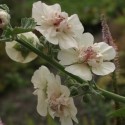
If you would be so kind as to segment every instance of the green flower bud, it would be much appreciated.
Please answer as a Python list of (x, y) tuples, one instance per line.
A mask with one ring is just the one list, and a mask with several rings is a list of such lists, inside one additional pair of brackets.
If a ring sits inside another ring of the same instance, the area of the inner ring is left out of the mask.
[(77, 93), (79, 93), (77, 88), (73, 86), (70, 88), (71, 96), (75, 96), (79, 94)]

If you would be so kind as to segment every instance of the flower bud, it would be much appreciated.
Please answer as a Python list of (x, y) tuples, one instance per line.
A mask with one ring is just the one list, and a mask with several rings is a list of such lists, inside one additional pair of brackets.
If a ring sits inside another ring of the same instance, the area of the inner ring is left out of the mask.
[(5, 28), (3, 27), (7, 26), (10, 21), (10, 15), (4, 10), (0, 9), (0, 28)]
[(83, 101), (83, 102), (87, 103), (91, 102), (92, 98), (90, 94), (85, 94), (87, 95), (84, 95), (82, 99)]
[(74, 96), (78, 95), (78, 89), (76, 87), (72, 86), (70, 89), (71, 95)]

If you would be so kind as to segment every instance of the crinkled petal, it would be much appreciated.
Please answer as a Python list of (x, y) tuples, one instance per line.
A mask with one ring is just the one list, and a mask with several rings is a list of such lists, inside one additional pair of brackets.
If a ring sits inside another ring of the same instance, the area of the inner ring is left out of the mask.
[(111, 62), (105, 62), (101, 63), (98, 67), (92, 67), (92, 72), (97, 75), (106, 75), (113, 72), (115, 69), (115, 65)]
[(66, 67), (65, 70), (72, 74), (73, 74), (80, 77), (81, 78), (85, 80), (91, 80), (92, 79), (92, 75), (90, 70), (89, 67), (83, 64), (73, 64), (73, 65)]
[(46, 94), (41, 90), (38, 89), (33, 93), (38, 96), (38, 101), (37, 108), (37, 112), (42, 116), (46, 116), (47, 114), (47, 104), (45, 100), (46, 100)]
[(77, 42), (72, 36), (67, 34), (68, 35), (63, 34), (62, 35), (59, 39), (59, 45), (61, 49), (66, 49), (73, 48), (77, 48), (78, 47)]
[(48, 111), (50, 115), (54, 120), (55, 117), (55, 112), (50, 108), (48, 108)]
[(68, 18), (68, 23), (71, 27), (73, 32), (74, 32), (76, 37), (77, 37), (83, 33), (84, 29), (83, 25), (82, 24), (79, 19), (78, 15), (76, 14), (73, 15)]
[(86, 47), (93, 46), (94, 38), (92, 34), (90, 33), (83, 33), (80, 38), (79, 40), (78, 38), (79, 43), (79, 47), (84, 47), (85, 46)]
[(54, 74), (51, 73), (51, 74), (47, 76), (47, 83), (48, 81), (47, 88), (47, 94), (49, 99), (50, 97), (54, 92), (55, 94), (55, 91), (56, 89), (56, 93), (59, 94), (60, 92), (60, 83), (59, 85), (57, 80), (56, 82), (56, 79), (54, 75)]
[(63, 95), (67, 96), (66, 97), (70, 96), (70, 91), (67, 86), (61, 85), (60, 86), (61, 93), (63, 93)]
[(69, 65), (74, 63), (77, 62), (78, 58), (78, 54), (77, 51), (76, 51), (73, 49), (66, 49), (68, 50), (63, 50), (59, 51), (58, 55), (58, 59), (61, 61), (59, 63), (63, 65)]
[(41, 25), (42, 16), (45, 16), (50, 15), (48, 14), (52, 11), (57, 11), (61, 12), (61, 9), (59, 4), (56, 4), (49, 6), (44, 3), (41, 2), (41, 1), (37, 1), (39, 2), (35, 2), (33, 5), (32, 12), (32, 17), (34, 18), (38, 25)]
[(35, 2), (33, 5), (32, 12), (32, 19), (33, 17), (39, 26), (41, 23), (41, 19), (43, 15), (43, 6), (41, 1), (37, 1), (39, 2)]
[(73, 123), (71, 119), (71, 117), (62, 117), (60, 118), (61, 124), (62, 125), (73, 125)]
[(73, 120), (77, 123), (78, 123), (78, 119), (76, 118), (77, 110), (76, 106), (74, 104), (73, 98), (70, 98), (70, 108), (69, 106), (70, 110), (71, 116)]
[[(51, 43), (55, 45), (57, 45), (59, 41), (58, 38), (59, 37), (54, 37), (46, 36), (46, 39)], [(49, 34), (48, 33), (48, 35), (49, 35)]]
[(116, 52), (114, 48), (113, 47), (108, 45), (108, 44), (104, 42), (100, 42), (99, 44), (98, 42), (99, 49), (100, 47), (100, 52), (103, 56), (104, 60), (111, 60), (115, 58), (116, 54)]
[(34, 85), (34, 88), (44, 89), (46, 86), (47, 80), (47, 76), (51, 75), (50, 74), (50, 72), (47, 67), (43, 66), (42, 66), (37, 70), (35, 71), (32, 77), (31, 81)]

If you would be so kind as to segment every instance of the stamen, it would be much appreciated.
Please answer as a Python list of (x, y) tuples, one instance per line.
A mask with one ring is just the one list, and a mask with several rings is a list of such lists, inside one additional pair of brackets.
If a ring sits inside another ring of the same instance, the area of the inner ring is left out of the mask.
[(87, 48), (88, 49), (82, 48), (80, 51), (80, 55), (79, 56), (81, 59), (80, 60), (87, 63), (89, 60), (96, 58), (97, 55), (96, 50), (95, 52), (91, 46)]

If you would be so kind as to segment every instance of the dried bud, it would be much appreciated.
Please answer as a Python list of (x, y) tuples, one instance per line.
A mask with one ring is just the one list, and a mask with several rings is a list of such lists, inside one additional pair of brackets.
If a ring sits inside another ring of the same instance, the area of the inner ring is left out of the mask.
[(0, 28), (5, 28), (3, 27), (7, 26), (10, 21), (10, 15), (4, 10), (0, 9)]

